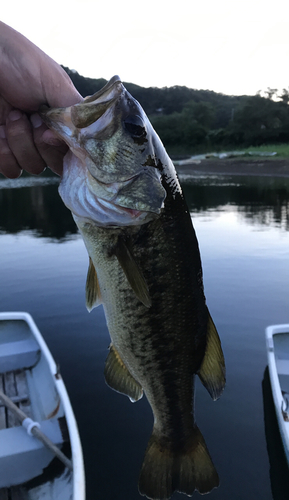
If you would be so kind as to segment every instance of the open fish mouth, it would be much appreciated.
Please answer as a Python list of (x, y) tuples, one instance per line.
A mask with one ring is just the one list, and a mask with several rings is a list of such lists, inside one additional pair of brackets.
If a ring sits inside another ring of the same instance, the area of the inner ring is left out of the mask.
[[(143, 223), (160, 212), (164, 205), (166, 192), (162, 184), (162, 174), (158, 167), (157, 154), (155, 150), (155, 132), (140, 105), (127, 91), (116, 75), (99, 91), (82, 102), (70, 107), (54, 109), (43, 109), (39, 112), (47, 126), (66, 142), (70, 149), (64, 165), (63, 177), (60, 186), (59, 192), (65, 204), (75, 216), (91, 220), (102, 225)], [(113, 221), (113, 213), (117, 217)], [(103, 213), (107, 209), (107, 216)]]
[(138, 219), (142, 218), (147, 217), (148, 213), (147, 212), (129, 208), (119, 205), (116, 204), (112, 202), (107, 202), (106, 200), (102, 199), (98, 199), (99, 204), (100, 204), (104, 209), (109, 210), (113, 209), (113, 211), (123, 215), (125, 216), (126, 214), (133, 219)]
[(87, 170), (84, 176), (85, 166), (80, 169), (80, 164), (79, 159), (69, 152), (65, 159), (64, 164), (63, 177), (59, 187), (59, 193), (65, 204), (71, 211), (75, 220), (92, 223), (101, 226), (121, 226), (142, 224), (153, 219), (161, 210), (160, 206), (156, 206), (153, 212), (150, 205), (144, 203), (137, 197), (136, 201), (130, 198), (126, 199), (125, 190), (130, 188), (130, 184), (140, 182), (137, 176), (133, 177), (124, 182), (106, 185), (102, 183), (100, 185)]
[(148, 212), (127, 208), (117, 204), (100, 198), (94, 199), (92, 204), (87, 196), (85, 203), (76, 204), (74, 203), (73, 211), (72, 213), (75, 220), (79, 222), (81, 221), (105, 227), (112, 226), (125, 226), (140, 225), (153, 219), (156, 215)]

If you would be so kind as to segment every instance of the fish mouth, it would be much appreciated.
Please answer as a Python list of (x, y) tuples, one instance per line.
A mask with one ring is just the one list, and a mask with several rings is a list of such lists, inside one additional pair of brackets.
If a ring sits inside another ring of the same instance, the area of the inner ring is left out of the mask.
[[(166, 193), (162, 183), (162, 175), (158, 165), (154, 142), (155, 133), (139, 103), (127, 92), (119, 77), (115, 76), (101, 90), (86, 98), (82, 102), (66, 108), (43, 109), (40, 114), (47, 126), (66, 142), (70, 149), (64, 169), (59, 192), (65, 204), (75, 216), (91, 220), (101, 224), (135, 224), (159, 214), (164, 205)], [(103, 213), (106, 207), (107, 216)], [(113, 214), (117, 216), (113, 222)]]
[[(154, 206), (152, 206), (152, 200), (148, 203), (145, 198), (144, 200), (140, 199), (139, 190), (139, 185), (146, 181), (150, 182), (150, 179), (142, 179), (140, 175), (135, 175), (120, 183), (113, 183), (101, 186), (106, 192), (110, 192), (111, 196), (97, 196), (92, 186), (89, 182), (89, 177), (86, 178), (86, 183), (91, 196), (90, 199), (95, 208), (90, 213), (91, 222), (100, 223), (106, 225), (112, 225), (119, 224), (132, 225), (153, 219), (160, 213), (162, 206), (162, 198), (155, 201)], [(105, 212), (105, 218), (101, 217)]]
[(104, 87), (95, 93), (91, 96), (86, 97), (83, 102), (89, 103), (101, 98), (107, 97), (109, 96), (111, 91), (115, 86), (116, 83), (122, 85), (123, 87), (120, 77), (117, 75), (115, 75), (106, 83)]
[(71, 211), (75, 220), (79, 223), (88, 223), (103, 227), (122, 226), (127, 226), (143, 224), (155, 218), (156, 214), (151, 210), (149, 206), (135, 204), (133, 200), (128, 200), (122, 193), (121, 185), (129, 188), (130, 184), (137, 180), (138, 175), (127, 180), (127, 182), (120, 183), (116, 186), (113, 182), (109, 187), (103, 184), (100, 186), (97, 181), (87, 171), (87, 175), (79, 175), (79, 159), (69, 151), (64, 163), (63, 176), (59, 186), (59, 193), (64, 203)]
[[(98, 122), (113, 105), (126, 91), (118, 75), (116, 75), (108, 81), (104, 87), (94, 94), (85, 98), (80, 102), (72, 106), (64, 108), (50, 108), (43, 104), (38, 111), (45, 124), (50, 128), (63, 140), (67, 143), (70, 148), (76, 145), (75, 140), (81, 131), (89, 127), (93, 124)], [(97, 126), (94, 133), (97, 132)]]
[(159, 214), (164, 204), (164, 189), (161, 183), (161, 174), (155, 169), (147, 168), (125, 179), (114, 182), (106, 183), (102, 182), (97, 178), (87, 169), (86, 174), (87, 183), (92, 194), (98, 198), (114, 204), (119, 207), (138, 212), (150, 212)]
[(98, 198), (98, 200), (99, 204), (103, 206), (106, 210), (108, 208), (112, 208), (116, 211), (120, 213), (122, 212), (126, 214), (132, 218), (132, 219), (136, 219), (140, 217), (145, 215), (146, 216), (148, 212), (134, 209), (125, 207), (125, 206), (120, 205), (113, 202), (108, 202), (104, 199)]
[(80, 209), (78, 209), (74, 199), (74, 204), (72, 212), (74, 218), (77, 223), (87, 223), (95, 225), (99, 227), (119, 227), (139, 225), (146, 223), (152, 220), (156, 217), (156, 214), (125, 207), (113, 202), (108, 202), (107, 200), (95, 197), (93, 205), (87, 200), (85, 204), (81, 204)]

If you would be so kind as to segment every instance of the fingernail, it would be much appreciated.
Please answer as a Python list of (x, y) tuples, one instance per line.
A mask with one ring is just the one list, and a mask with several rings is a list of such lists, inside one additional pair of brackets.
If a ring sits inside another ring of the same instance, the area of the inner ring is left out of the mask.
[(57, 137), (56, 137), (52, 131), (48, 130), (46, 130), (42, 136), (43, 143), (44, 142), (52, 146), (60, 146), (64, 144), (64, 142)]
[(6, 137), (5, 128), (4, 126), (0, 126), (0, 137), (1, 139), (5, 139)]
[(34, 128), (39, 128), (43, 123), (43, 122), (39, 114), (35, 113), (30, 116), (30, 120)]
[(22, 113), (18, 110), (13, 110), (9, 113), (8, 118), (11, 121), (15, 121), (19, 120), (22, 116)]
[(56, 137), (45, 137), (44, 142), (52, 146), (57, 146), (55, 147), (63, 145), (63, 141), (62, 141)]

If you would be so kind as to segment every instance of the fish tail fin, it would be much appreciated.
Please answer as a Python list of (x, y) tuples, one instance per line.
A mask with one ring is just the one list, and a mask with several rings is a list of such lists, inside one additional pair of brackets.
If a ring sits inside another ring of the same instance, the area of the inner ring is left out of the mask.
[(208, 493), (214, 488), (219, 486), (219, 478), (210, 456), (203, 437), (197, 426), (195, 426), (188, 441), (182, 450), (175, 451), (169, 448), (165, 440), (161, 441), (154, 431), (149, 441), (139, 479), (139, 490), (140, 494), (154, 500), (166, 500), (170, 498), (174, 491), (177, 491), (191, 496), (196, 489), (202, 494)]

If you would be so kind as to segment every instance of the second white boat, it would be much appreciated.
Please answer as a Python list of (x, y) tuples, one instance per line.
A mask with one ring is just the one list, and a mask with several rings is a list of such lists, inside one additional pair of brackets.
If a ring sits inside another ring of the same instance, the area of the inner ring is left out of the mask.
[(279, 427), (284, 449), (288, 463), (289, 465), (289, 324), (282, 324), (280, 325), (276, 325), (268, 326), (265, 331), (267, 348), (268, 364), (270, 378), (273, 398)]

